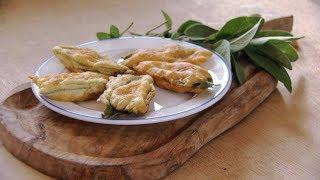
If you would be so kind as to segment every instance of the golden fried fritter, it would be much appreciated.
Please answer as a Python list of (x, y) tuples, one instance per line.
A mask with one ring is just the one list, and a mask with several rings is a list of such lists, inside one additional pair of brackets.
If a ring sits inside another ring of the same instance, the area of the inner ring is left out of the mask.
[(106, 75), (113, 75), (126, 72), (128, 69), (126, 66), (119, 64), (116, 63), (106, 57), (104, 57), (97, 53), (97, 52), (87, 48), (81, 48), (70, 46), (54, 46), (53, 51), (54, 55), (64, 64), (66, 68), (73, 72), (77, 72), (90, 71), (99, 72)]
[(108, 81), (108, 76), (99, 73), (91, 72), (83, 72), (81, 73), (64, 73), (44, 76), (44, 77), (31, 76), (30, 79), (38, 86), (40, 90), (39, 92), (43, 95), (51, 99), (61, 101), (83, 101), (93, 99), (98, 97), (105, 90), (105, 86)]
[(144, 61), (135, 66), (134, 65), (134, 70), (140, 74), (147, 74), (153, 77), (155, 82), (159, 87), (181, 93), (190, 92), (195, 93), (199, 93), (203, 91), (209, 87), (213, 85), (211, 76), (207, 70), (201, 67), (190, 63), (184, 62), (174, 62), (172, 63), (156, 61)]
[(108, 117), (112, 115), (117, 111), (124, 111), (136, 114), (142, 114), (147, 112), (149, 103), (151, 99), (155, 96), (155, 90), (152, 77), (148, 75), (137, 76), (137, 75), (126, 74), (124, 75), (119, 75), (116, 77), (110, 77), (109, 81), (106, 86), (106, 90), (104, 92), (100, 97), (98, 101), (99, 101), (105, 104), (105, 108), (104, 115)]
[(153, 61), (174, 62), (187, 62), (198, 65), (207, 61), (212, 56), (212, 52), (211, 52), (207, 50), (199, 50), (190, 48), (186, 48), (179, 45), (168, 45), (159, 48), (139, 50), (130, 57), (124, 60), (123, 64), (128, 67), (131, 68), (143, 61)]

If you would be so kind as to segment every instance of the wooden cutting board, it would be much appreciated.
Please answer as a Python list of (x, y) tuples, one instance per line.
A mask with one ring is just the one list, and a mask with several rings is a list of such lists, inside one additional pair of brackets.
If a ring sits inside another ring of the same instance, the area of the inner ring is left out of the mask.
[(106, 179), (157, 179), (165, 176), (179, 167), (209, 141), (239, 122), (269, 96), (276, 87), (277, 81), (266, 72), (261, 71), (252, 75), (250, 79), (243, 85), (239, 87), (234, 83), (233, 88), (218, 104), (202, 112), (196, 116), (164, 123), (134, 126), (123, 126), (105, 125), (83, 122), (66, 117), (56, 113), (43, 106), (34, 96), (30, 88), (20, 90), (9, 97), (0, 105), (0, 136), (5, 147), (15, 156), (22, 161), (36, 169), (50, 176), (65, 179)]

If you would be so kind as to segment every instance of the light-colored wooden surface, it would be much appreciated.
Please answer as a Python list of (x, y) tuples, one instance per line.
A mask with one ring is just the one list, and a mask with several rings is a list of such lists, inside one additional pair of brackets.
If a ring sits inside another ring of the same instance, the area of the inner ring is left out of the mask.
[[(320, 72), (320, 37), (319, 33), (320, 25), (320, 4), (318, 0), (292, 1), (261, 1), (251, 0), (235, 1), (231, 0), (223, 1), (214, 0), (210, 1), (199, 0), (183, 1), (151, 1), (143, 0), (131, 1), (127, 0), (111, 1), (33, 1), (0, 0), (0, 63), (0, 96), (2, 100), (12, 88), (27, 81), (27, 76), (32, 73), (41, 62), (51, 54), (50, 50), (52, 46), (59, 44), (77, 44), (95, 39), (95, 32), (103, 30), (110, 24), (119, 24), (123, 28), (132, 21), (136, 22), (135, 31), (143, 30), (157, 24), (161, 18), (159, 10), (163, 9), (170, 13), (177, 23), (189, 18), (200, 20), (214, 26), (219, 26), (227, 19), (234, 16), (259, 13), (268, 18), (291, 14), (295, 15), (294, 33), (306, 36), (300, 43), (301, 53), (300, 60), (294, 64), (291, 74), (294, 90), (290, 95), (280, 83), (277, 90), (258, 108), (242, 122), (205, 146), (181, 168), (170, 175), (167, 179), (184, 179), (241, 178), (254, 178), (262, 176), (277, 179), (294, 177), (320, 179), (320, 173), (320, 82), (319, 78)], [(46, 179), (47, 177), (17, 160), (0, 145), (0, 179)]]

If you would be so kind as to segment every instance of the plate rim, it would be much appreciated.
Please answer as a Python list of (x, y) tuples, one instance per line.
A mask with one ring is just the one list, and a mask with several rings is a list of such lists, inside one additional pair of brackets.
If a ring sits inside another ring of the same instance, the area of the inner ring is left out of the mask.
[[(53, 104), (45, 97), (38, 93), (36, 89), (36, 85), (31, 81), (31, 87), (34, 94), (37, 99), (47, 107), (52, 110), (58, 113), (68, 117), (83, 121), (101, 124), (120, 125), (136, 125), (151, 124), (171, 121), (176, 120), (190, 116), (198, 113), (206, 109), (220, 101), (226, 94), (229, 90), (231, 86), (232, 80), (232, 74), (231, 67), (230, 63), (226, 60), (220, 55), (214, 51), (212, 52), (220, 58), (221, 58), (227, 69), (229, 75), (228, 80), (224, 89), (220, 93), (217, 97), (212, 98), (204, 103), (192, 109), (177, 113), (163, 116), (144, 119), (113, 119), (115, 120), (110, 119), (106, 119), (88, 116), (81, 114), (76, 113), (65, 110)], [(175, 40), (168, 38), (154, 37), (141, 36), (137, 37), (120, 37), (120, 38), (104, 40), (105, 41), (112, 41), (122, 39), (138, 39), (136, 38), (143, 39), (153, 39), (166, 40), (170, 42), (178, 42), (184, 44), (189, 44), (197, 46), (198, 45), (183, 41)], [(46, 63), (56, 57), (52, 56), (45, 60), (37, 69), (33, 75), (39, 75), (39, 72)], [(100, 42), (97, 40), (93, 41), (89, 41), (75, 46), (79, 47)], [(204, 48), (200, 46), (199, 46), (199, 47)]]

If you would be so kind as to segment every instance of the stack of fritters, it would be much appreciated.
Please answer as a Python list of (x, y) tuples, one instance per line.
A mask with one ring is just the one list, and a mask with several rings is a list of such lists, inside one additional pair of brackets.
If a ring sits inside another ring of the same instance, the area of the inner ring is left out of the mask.
[[(154, 81), (159, 87), (181, 93), (191, 92), (192, 93), (200, 93), (209, 87), (213, 84), (211, 76), (207, 70), (198, 65), (203, 63), (209, 59), (212, 55), (210, 51), (187, 48), (177, 45), (170, 45), (154, 49), (139, 50), (128, 58), (127, 57), (121, 65), (90, 49), (70, 46), (57, 46), (53, 48), (54, 55), (65, 65), (65, 67), (72, 72), (50, 75), (43, 77), (30, 77), (35, 84), (39, 87), (41, 94), (51, 99), (61, 101), (82, 101), (99, 98), (99, 102), (105, 103), (105, 107), (104, 116), (110, 116), (119, 111), (137, 114), (143, 114), (147, 112), (149, 103), (155, 95)], [(134, 72), (136, 74), (126, 74)]]

